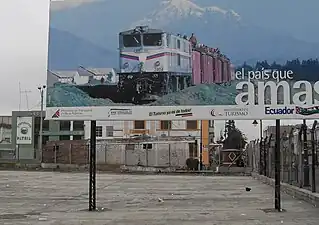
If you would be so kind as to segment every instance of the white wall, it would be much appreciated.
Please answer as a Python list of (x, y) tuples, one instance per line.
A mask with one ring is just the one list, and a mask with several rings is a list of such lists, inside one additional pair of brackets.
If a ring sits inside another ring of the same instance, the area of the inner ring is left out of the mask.
[(2, 141), (6, 141), (11, 142), (12, 134), (12, 129), (4, 128), (5, 127), (0, 127), (0, 142)]
[[(97, 139), (111, 139), (115, 137), (123, 137), (124, 135), (124, 121), (97, 121), (97, 126), (102, 126), (102, 137), (97, 137)], [(85, 126), (84, 128), (85, 134), (84, 138), (86, 139), (90, 139), (90, 135), (91, 123), (90, 121), (85, 121)], [(107, 136), (107, 131), (106, 133), (107, 126), (109, 126), (113, 127), (113, 137), (111, 137)]]
[(81, 76), (78, 74), (77, 73), (74, 77), (74, 80), (75, 84), (79, 85), (83, 84), (87, 84), (89, 80), (90, 77), (88, 76)]

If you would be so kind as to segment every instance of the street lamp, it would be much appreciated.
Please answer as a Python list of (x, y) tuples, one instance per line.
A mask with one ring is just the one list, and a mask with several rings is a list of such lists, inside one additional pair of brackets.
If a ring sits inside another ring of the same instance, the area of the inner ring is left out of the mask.
[(41, 103), (40, 119), (40, 123), (39, 140), (39, 146), (38, 144), (39, 152), (39, 158), (41, 164), (42, 162), (42, 142), (43, 136), (42, 138), (43, 128), (43, 116), (44, 100), (43, 102), (44, 98), (44, 90), (46, 89), (46, 85), (41, 85), (43, 86), (39, 86), (38, 89), (40, 93), (41, 102), (40, 105)]

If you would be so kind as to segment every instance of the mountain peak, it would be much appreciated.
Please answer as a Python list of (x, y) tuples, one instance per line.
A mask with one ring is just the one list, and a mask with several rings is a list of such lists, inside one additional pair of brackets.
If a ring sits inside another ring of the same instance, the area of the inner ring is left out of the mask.
[(132, 24), (132, 28), (138, 25), (163, 26), (168, 25), (171, 21), (183, 19), (190, 17), (194, 17), (201, 18), (211, 14), (231, 17), (236, 20), (240, 20), (240, 15), (233, 10), (228, 10), (215, 6), (206, 7), (202, 7), (196, 4), (190, 0), (162, 0), (158, 8), (150, 13), (143, 19)]
[(162, 1), (161, 4), (164, 8), (164, 10), (169, 11), (175, 11), (176, 14), (181, 16), (187, 14), (193, 15), (191, 14), (200, 15), (202, 14), (200, 13), (204, 13), (205, 10), (194, 3), (188, 0), (164, 0), (166, 1)]

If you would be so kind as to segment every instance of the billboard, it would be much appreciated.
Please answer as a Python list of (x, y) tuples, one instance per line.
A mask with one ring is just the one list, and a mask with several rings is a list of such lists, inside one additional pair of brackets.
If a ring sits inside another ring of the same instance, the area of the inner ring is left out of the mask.
[(33, 122), (32, 117), (17, 117), (17, 129), (16, 144), (32, 144), (32, 134), (33, 132), (32, 127)]
[[(107, 0), (94, 1), (65, 2), (51, 2), (50, 35), (47, 81), (47, 119), (60, 120), (133, 120), (137, 119), (160, 120), (263, 119), (286, 119), (319, 118), (319, 103), (318, 60), (314, 59), (319, 51), (319, 44), (304, 41), (295, 46), (294, 39), (282, 33), (258, 34), (253, 26), (240, 35), (245, 37), (230, 41), (226, 36), (217, 41), (212, 41), (215, 37), (211, 37), (209, 25), (213, 23), (209, 8), (185, 0), (186, 14), (182, 16), (176, 14), (176, 8), (182, 7), (172, 1), (148, 1), (140, 0), (141, 4), (125, 3), (128, 8), (133, 8), (132, 13), (126, 12), (124, 18), (120, 11), (121, 0), (110, 4)], [(221, 19), (215, 30), (225, 34), (235, 28), (231, 26), (223, 26), (224, 17), (217, 14)], [(230, 13), (230, 20), (236, 26), (242, 22), (237, 13)], [(206, 26), (201, 22), (203, 18), (208, 20), (206, 29), (200, 29), (193, 25)], [(192, 22), (192, 26), (187, 25), (186, 20)], [(284, 63), (274, 62), (279, 58)], [(188, 10), (197, 11), (190, 15)], [(222, 48), (214, 43), (221, 43)], [(299, 56), (305, 60), (300, 62)]]

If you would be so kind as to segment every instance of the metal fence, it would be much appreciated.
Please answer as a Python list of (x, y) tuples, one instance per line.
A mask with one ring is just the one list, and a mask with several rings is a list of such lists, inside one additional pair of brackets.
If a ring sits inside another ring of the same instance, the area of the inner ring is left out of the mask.
[[(99, 141), (96, 146), (96, 163), (102, 165), (120, 165), (133, 166), (156, 167), (184, 168), (186, 164), (186, 160), (189, 156), (189, 142), (169, 142), (159, 143), (137, 142), (126, 144), (128, 143), (114, 143), (106, 141)], [(42, 160), (44, 163), (65, 164), (88, 164), (89, 160), (89, 143), (86, 141), (75, 143), (71, 141), (57, 141), (46, 146), (43, 150)]]
[[(314, 129), (310, 130), (304, 127), (297, 129), (293, 127), (289, 133), (282, 133), (280, 142), (281, 176), (281, 182), (287, 183), (298, 187), (311, 190), (315, 192), (319, 192), (319, 162), (318, 157), (319, 143), (314, 134)], [(275, 134), (274, 134), (259, 140), (251, 141), (247, 146), (248, 155), (250, 155), (249, 163), (253, 171), (271, 178), (275, 178)]]
[(125, 144), (111, 143), (106, 142), (97, 144), (97, 164), (116, 164), (130, 166), (158, 167), (170, 167), (179, 168), (184, 167), (189, 154), (188, 149), (188, 143), (184, 142), (178, 143), (147, 143), (143, 142), (130, 144)]

